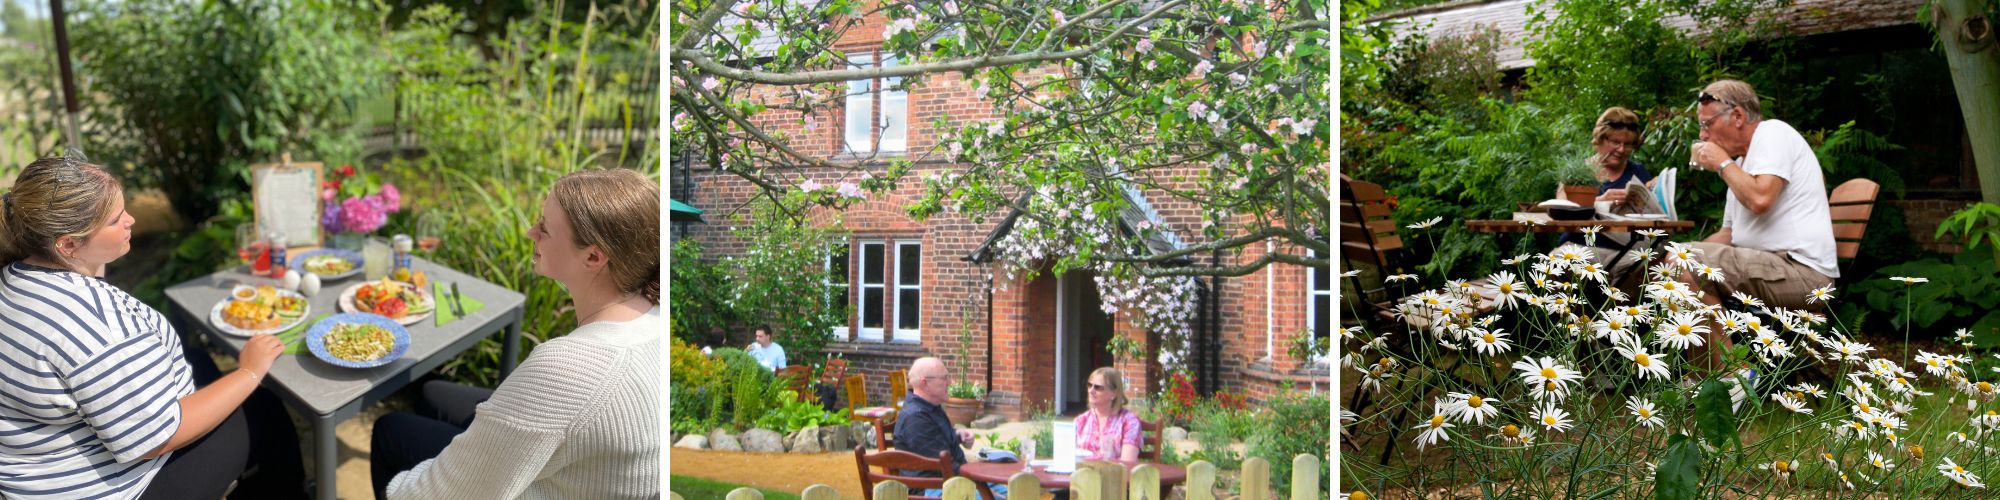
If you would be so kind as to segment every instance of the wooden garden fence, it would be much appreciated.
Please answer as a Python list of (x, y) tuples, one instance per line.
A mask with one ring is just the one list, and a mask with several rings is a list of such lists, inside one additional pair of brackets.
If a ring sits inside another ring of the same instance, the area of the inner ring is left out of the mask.
[[(1158, 470), (1149, 464), (1132, 468), (1130, 478), (1125, 477), (1123, 466), (1096, 468), (1079, 466), (1071, 480), (1071, 497), (1078, 500), (1160, 500), (1172, 489), (1162, 487)], [(1318, 490), (1323, 467), (1319, 457), (1304, 454), (1294, 457), (1289, 500), (1316, 500), (1327, 497)], [(1244, 461), (1240, 476), (1242, 488), (1239, 500), (1281, 500), (1271, 488), (1269, 462), (1259, 456)], [(1217, 469), (1211, 462), (1197, 461), (1187, 466), (1186, 500), (1214, 500)], [(1043, 489), (1034, 474), (1016, 473), (1008, 483), (1008, 498), (1039, 499)], [(944, 483), (942, 500), (979, 500), (978, 487), (971, 479), (956, 476)], [(877, 500), (905, 500), (913, 493), (904, 485), (893, 480), (875, 484), (872, 496)], [(833, 487), (816, 483), (800, 493), (801, 500), (839, 500), (840, 496)], [(759, 490), (745, 487), (730, 491), (725, 500), (764, 500)], [(685, 500), (681, 495), (669, 492), (671, 500)]]

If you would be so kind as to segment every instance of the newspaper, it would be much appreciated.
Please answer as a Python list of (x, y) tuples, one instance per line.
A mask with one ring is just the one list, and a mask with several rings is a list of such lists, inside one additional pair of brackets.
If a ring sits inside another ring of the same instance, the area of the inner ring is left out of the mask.
[(1654, 179), (1653, 186), (1649, 188), (1645, 183), (1635, 179), (1626, 184), (1627, 196), (1623, 201), (1599, 210), (1601, 216), (1610, 220), (1661, 219), (1674, 220), (1678, 218), (1674, 205), (1677, 169), (1669, 168)]

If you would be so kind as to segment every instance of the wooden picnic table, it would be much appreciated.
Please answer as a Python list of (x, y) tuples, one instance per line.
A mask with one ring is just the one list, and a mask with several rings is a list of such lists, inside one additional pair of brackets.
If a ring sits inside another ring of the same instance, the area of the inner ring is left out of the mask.
[[(1593, 226), (1601, 227), (1605, 232), (1629, 232), (1646, 229), (1658, 229), (1672, 235), (1694, 229), (1696, 223), (1686, 220), (1549, 220), (1545, 214), (1520, 212), (1513, 219), (1501, 220), (1465, 220), (1465, 227), (1472, 232), (1492, 233), (1574, 233)], [(1534, 223), (1525, 222), (1528, 220), (1538, 221)]]

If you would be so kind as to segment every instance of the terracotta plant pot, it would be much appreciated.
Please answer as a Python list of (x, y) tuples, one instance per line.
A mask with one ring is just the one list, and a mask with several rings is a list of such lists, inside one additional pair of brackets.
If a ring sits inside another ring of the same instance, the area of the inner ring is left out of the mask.
[(944, 406), (948, 419), (956, 426), (967, 426), (975, 419), (983, 408), (983, 400), (957, 398), (948, 398)]
[(1564, 185), (1562, 188), (1564, 198), (1577, 204), (1582, 207), (1591, 207), (1596, 200), (1597, 190), (1597, 186), (1573, 185)]

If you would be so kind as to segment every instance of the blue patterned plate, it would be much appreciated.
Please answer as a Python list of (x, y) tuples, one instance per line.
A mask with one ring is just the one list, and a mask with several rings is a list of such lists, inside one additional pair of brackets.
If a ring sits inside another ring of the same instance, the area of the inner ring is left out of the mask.
[[(333, 365), (351, 368), (370, 368), (385, 365), (398, 359), (405, 355), (411, 343), (410, 335), (404, 327), (396, 322), (380, 315), (356, 313), (345, 313), (331, 316), (315, 324), (307, 331), (305, 339), (308, 349), (319, 359)], [(389, 353), (379, 358), (365, 361), (352, 361), (333, 356), (326, 347), (324, 337), (335, 326), (342, 323), (363, 324), (377, 326), (387, 330), (394, 336), (394, 344)]]
[(352, 264), (351, 268), (344, 272), (328, 274), (314, 272), (324, 280), (336, 280), (348, 278), (360, 273), (363, 268), (364, 258), (355, 252), (331, 248), (322, 248), (305, 251), (289, 257), (290, 261), (288, 264), (291, 269), (298, 272), (311, 272), (306, 269), (306, 263), (319, 256), (343, 259)]

